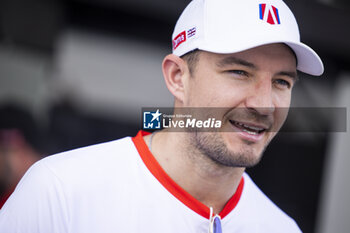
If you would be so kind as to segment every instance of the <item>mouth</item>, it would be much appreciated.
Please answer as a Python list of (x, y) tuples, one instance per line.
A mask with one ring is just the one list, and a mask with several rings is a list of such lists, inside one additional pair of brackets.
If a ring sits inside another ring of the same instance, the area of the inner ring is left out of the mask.
[(243, 138), (243, 139), (251, 141), (256, 142), (262, 139), (263, 136), (269, 127), (263, 125), (259, 125), (255, 123), (250, 123), (242, 122), (231, 120), (229, 120), (229, 121), (234, 128), (237, 133), (238, 131)]

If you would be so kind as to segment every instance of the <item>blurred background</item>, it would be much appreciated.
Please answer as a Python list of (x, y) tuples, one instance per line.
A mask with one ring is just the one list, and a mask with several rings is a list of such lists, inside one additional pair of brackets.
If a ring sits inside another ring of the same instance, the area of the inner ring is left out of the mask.
[[(172, 107), (173, 99), (166, 89), (161, 72), (161, 63), (164, 56), (171, 52), (171, 34), (177, 18), (189, 0), (28, 0), (1, 0), (0, 5), (0, 205), (12, 191), (20, 178), (31, 164), (44, 156), (87, 145), (134, 135), (141, 127), (141, 107), (159, 106)], [(350, 137), (347, 129), (343, 132), (325, 132), (281, 133), (268, 148), (260, 165), (247, 171), (258, 185), (274, 202), (295, 219), (304, 232), (337, 233), (350, 232), (350, 176), (349, 165)], [(347, 0), (287, 0), (287, 4), (293, 11), (299, 23), (302, 41), (314, 48), (323, 59), (326, 71), (320, 79), (303, 74), (295, 87), (292, 105), (300, 107), (345, 107), (347, 114), (350, 105), (350, 4)], [(299, 124), (310, 125), (316, 122), (330, 126), (347, 123), (326, 112), (318, 115), (299, 115), (290, 117), (288, 125)]]

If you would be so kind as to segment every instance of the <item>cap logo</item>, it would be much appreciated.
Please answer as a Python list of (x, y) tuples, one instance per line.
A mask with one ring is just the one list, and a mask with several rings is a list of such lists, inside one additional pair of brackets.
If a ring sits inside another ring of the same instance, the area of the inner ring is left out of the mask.
[(188, 30), (187, 31), (187, 37), (190, 38), (194, 36), (195, 36), (196, 32), (196, 27), (194, 27)]
[(174, 50), (182, 43), (186, 41), (186, 31), (184, 31), (182, 32), (176, 36), (173, 40), (173, 50)]
[(280, 24), (280, 21), (278, 9), (272, 5), (268, 4), (259, 4), (259, 7), (260, 19), (272, 25)]

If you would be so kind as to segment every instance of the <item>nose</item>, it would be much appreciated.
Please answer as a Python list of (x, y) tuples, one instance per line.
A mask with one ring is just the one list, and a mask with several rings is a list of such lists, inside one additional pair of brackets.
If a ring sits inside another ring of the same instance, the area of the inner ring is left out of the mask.
[(250, 110), (258, 113), (262, 115), (268, 115), (272, 114), (275, 110), (275, 106), (273, 96), (273, 90), (272, 83), (270, 79), (266, 78), (266, 79), (260, 81), (256, 83), (252, 87), (245, 102), (246, 107)]

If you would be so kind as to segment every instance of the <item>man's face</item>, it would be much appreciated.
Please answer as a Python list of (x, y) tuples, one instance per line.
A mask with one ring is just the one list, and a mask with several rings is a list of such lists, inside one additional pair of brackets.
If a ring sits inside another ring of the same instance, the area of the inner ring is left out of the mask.
[(218, 107), (226, 109), (215, 113), (215, 118), (222, 120), (222, 130), (218, 132), (199, 132), (190, 134), (192, 144), (213, 161), (224, 166), (231, 166), (250, 167), (255, 165), (260, 161), (263, 151), (281, 127), (286, 118), (291, 99), (291, 92), (297, 75), (296, 70), (296, 59), (291, 50), (285, 44), (271, 44), (232, 54), (217, 54), (206, 52), (200, 52), (195, 68), (185, 87), (184, 107)]

